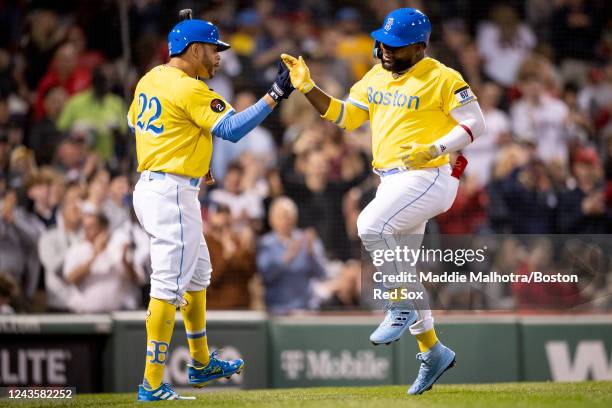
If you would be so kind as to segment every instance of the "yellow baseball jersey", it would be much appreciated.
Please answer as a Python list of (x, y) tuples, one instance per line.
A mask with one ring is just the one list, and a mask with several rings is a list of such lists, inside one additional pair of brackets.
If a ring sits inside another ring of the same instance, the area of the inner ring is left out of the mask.
[(212, 152), (212, 132), (217, 124), (234, 109), (218, 94), (213, 91), (202, 81), (191, 77), (178, 68), (165, 65), (160, 65), (151, 70), (141, 78), (136, 87), (134, 98), (128, 113), (128, 124), (135, 132), (139, 173), (146, 170), (163, 172), (192, 177), (201, 177), (208, 173)]
[[(449, 132), (457, 123), (450, 115), (450, 111), (458, 107), (476, 100), (468, 85), (459, 73), (434, 59), (427, 57), (420, 61), (407, 72), (395, 78), (392, 73), (384, 69), (381, 64), (377, 64), (358, 82), (351, 88), (348, 102), (368, 112), (372, 133), (373, 168), (386, 169), (402, 166), (402, 161), (398, 158), (405, 150), (400, 147), (410, 143), (428, 144), (432, 143)], [(428, 163), (425, 167), (438, 167), (449, 162), (448, 154), (444, 154)]]

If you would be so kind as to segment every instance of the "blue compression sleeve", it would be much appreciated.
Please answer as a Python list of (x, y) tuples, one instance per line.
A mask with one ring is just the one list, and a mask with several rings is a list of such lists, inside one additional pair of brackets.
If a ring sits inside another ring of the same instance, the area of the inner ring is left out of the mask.
[(211, 132), (216, 136), (235, 143), (247, 134), (264, 120), (272, 111), (272, 110), (262, 97), (258, 102), (238, 114), (230, 113), (218, 123), (214, 127)]

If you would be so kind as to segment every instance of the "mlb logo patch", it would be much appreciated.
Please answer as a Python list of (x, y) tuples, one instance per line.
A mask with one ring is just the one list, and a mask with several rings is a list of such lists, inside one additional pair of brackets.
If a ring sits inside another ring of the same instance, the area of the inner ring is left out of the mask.
[(466, 87), (461, 88), (454, 92), (458, 102), (462, 105), (475, 99), (475, 97), (471, 90), (468, 86), (464, 86)]

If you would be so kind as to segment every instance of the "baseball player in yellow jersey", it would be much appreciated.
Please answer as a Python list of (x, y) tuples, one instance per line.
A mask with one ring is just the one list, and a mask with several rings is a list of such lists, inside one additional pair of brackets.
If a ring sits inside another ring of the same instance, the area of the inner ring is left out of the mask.
[[(454, 201), (458, 186), (458, 176), (451, 168), (448, 154), (462, 149), (485, 131), (484, 119), (475, 96), (460, 74), (425, 54), (431, 31), (431, 25), (426, 15), (416, 9), (402, 8), (392, 12), (386, 17), (382, 28), (373, 32), (375, 57), (382, 60), (351, 88), (349, 98), (343, 101), (331, 97), (316, 86), (302, 57), (295, 58), (284, 53), (281, 57), (290, 70), (291, 81), (306, 97), (324, 118), (347, 130), (355, 129), (369, 119), (372, 132), (373, 168), (381, 179), (375, 198), (364, 208), (357, 221), (358, 232), (364, 246), (372, 255), (375, 250), (393, 249), (407, 245), (415, 249), (420, 247), (427, 220), (448, 210)], [(443, 373), (454, 365), (455, 353), (438, 340), (434, 328), (434, 322), (427, 301), (414, 304), (396, 297), (403, 284), (386, 283), (385, 287), (393, 299), (387, 303), (385, 318), (369, 339), (375, 344), (386, 344), (399, 339), (406, 329), (416, 336), (420, 352), (416, 358), (422, 363), (417, 377), (407, 394), (420, 394), (428, 390)], [(393, 262), (387, 262), (379, 268), (384, 275), (393, 275), (403, 271), (415, 272), (413, 268), (397, 259)], [(421, 284), (410, 287), (425, 292)]]
[(219, 67), (220, 53), (231, 46), (219, 40), (219, 30), (210, 22), (188, 18), (176, 25), (168, 35), (169, 63), (151, 69), (138, 83), (128, 115), (128, 123), (135, 133), (139, 171), (141, 175), (134, 192), (134, 207), (139, 221), (150, 237), (152, 270), (151, 281), (151, 299), (146, 317), (147, 345), (144, 379), (138, 390), (138, 401), (188, 399), (177, 394), (170, 385), (162, 382), (164, 366), (174, 325), (176, 307), (180, 308), (183, 315), (192, 361), (188, 366), (188, 382), (198, 388), (212, 380), (240, 373), (245, 363), (240, 359), (226, 361), (219, 359), (216, 352), (209, 354), (206, 335), (205, 315), (206, 289), (210, 282), (212, 269), (208, 249), (203, 237), (201, 212), (198, 194), (201, 179), (209, 174), (213, 136), (236, 142), (266, 118), (278, 102), (293, 91), (287, 68), (280, 62), (278, 75), (270, 90), (256, 104), (237, 114), (229, 103), (207, 86), (202, 80), (212, 78)]

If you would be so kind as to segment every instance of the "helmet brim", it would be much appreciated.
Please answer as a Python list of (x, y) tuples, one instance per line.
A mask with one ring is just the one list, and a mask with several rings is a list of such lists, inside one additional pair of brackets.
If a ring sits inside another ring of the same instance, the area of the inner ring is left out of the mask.
[(399, 47), (411, 45), (417, 42), (408, 42), (398, 37), (391, 34), (387, 31), (383, 29), (379, 29), (371, 32), (371, 37), (383, 44), (392, 47)]
[(217, 42), (207, 41), (197, 41), (197, 40), (189, 43), (179, 52), (174, 53), (170, 54), (170, 57), (174, 57), (182, 54), (189, 46), (190, 45), (194, 43), (209, 44), (215, 45), (217, 47), (217, 51), (220, 52), (225, 51), (231, 47), (229, 44), (219, 40), (215, 41)]
[(214, 43), (217, 47), (218, 52), (226, 51), (228, 49), (232, 47), (229, 44), (219, 40), (215, 43)]

